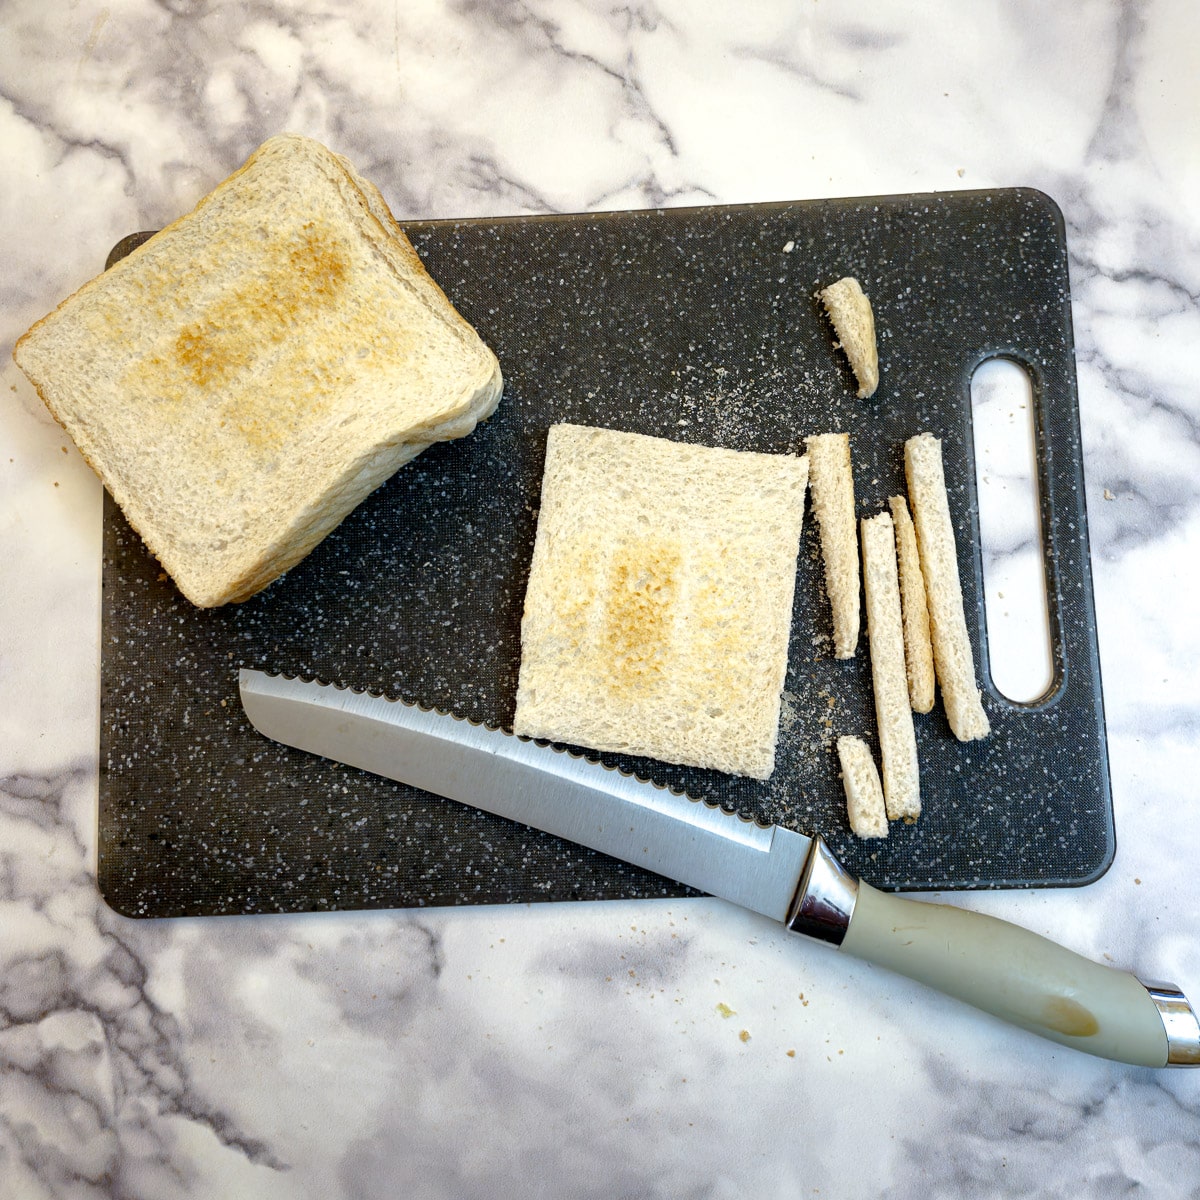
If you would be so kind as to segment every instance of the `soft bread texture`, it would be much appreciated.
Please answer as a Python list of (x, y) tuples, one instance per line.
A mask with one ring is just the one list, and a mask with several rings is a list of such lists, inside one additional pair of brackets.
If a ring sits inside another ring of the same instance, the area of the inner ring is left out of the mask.
[(945, 485), (941, 441), (926, 432), (905, 441), (905, 465), (908, 491), (924, 577), (936, 674), (950, 728), (958, 740), (969, 741), (987, 736), (991, 730), (976, 682), (975, 668), (965, 617), (953, 525)]
[(873, 309), (856, 278), (845, 277), (823, 289), (819, 294), (832, 323), (841, 347), (845, 353), (859, 385), (857, 397), (864, 400), (873, 395), (878, 386), (879, 378), (877, 345)]
[(826, 433), (807, 437), (806, 444), (810, 466), (810, 480), (813, 508), (818, 521), (827, 594), (831, 608), (835, 658), (844, 659), (854, 657), (860, 630), (860, 592), (859, 553), (849, 435), (845, 433)]
[(635, 754), (762, 779), (773, 771), (788, 650), (808, 465), (806, 458), (683, 444), (638, 434), (560, 423), (549, 430), (539, 515), (521, 630), (521, 661), (513, 732), (584, 747)]
[(870, 749), (860, 737), (844, 735), (837, 738), (837, 747), (841, 769), (848, 821), (852, 832), (860, 838), (885, 838), (888, 834), (888, 821), (882, 785)]
[(270, 139), (194, 209), (67, 299), (19, 340), (13, 356), (185, 597), (201, 607), (246, 599), (299, 561), (375, 488), (434, 441), (464, 436), (497, 407), (503, 382), (496, 359), (430, 278), (378, 192), (339, 157), (311, 139), (287, 134)]
[(861, 534), (867, 625), (884, 794), (888, 818), (915, 821), (921, 810), (917, 747), (906, 677), (902, 616), (893, 521), (887, 512), (862, 521)]
[(914, 525), (904, 496), (890, 496), (889, 501), (895, 532), (904, 632), (905, 658), (910, 700), (913, 711), (924, 714), (932, 710), (935, 698), (935, 672), (924, 579)]

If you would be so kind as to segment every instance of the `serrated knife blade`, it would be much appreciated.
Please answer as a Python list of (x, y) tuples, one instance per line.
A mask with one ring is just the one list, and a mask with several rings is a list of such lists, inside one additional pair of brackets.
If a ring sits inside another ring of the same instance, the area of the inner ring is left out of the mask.
[(238, 680), (245, 713), (258, 732), (286, 745), (402, 782), (570, 840), (710, 893), (947, 993), (1011, 1023), (1089, 1054), (1144, 1066), (1200, 1065), (1200, 1023), (1183, 993), (1172, 984), (1143, 983), (1130, 974), (1102, 966), (1032, 933), (983, 914), (883, 893), (847, 875), (819, 837), (747, 822), (714, 806), (549, 746), (416, 705), (334, 686), (242, 669)]
[(728, 900), (781, 922), (786, 919), (812, 839), (780, 827), (763, 827), (700, 801), (561, 750), (417, 705), (332, 686), (243, 671), (240, 690), (247, 715), (260, 733), (292, 746), (417, 787), (563, 838)]

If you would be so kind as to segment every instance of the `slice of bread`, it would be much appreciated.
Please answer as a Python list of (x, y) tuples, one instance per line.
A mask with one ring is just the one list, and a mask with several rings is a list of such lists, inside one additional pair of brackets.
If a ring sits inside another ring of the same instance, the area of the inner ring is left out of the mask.
[(341, 158), (311, 139), (283, 134), (268, 141), (194, 209), (73, 294), (20, 338), (13, 356), (184, 596), (201, 607), (246, 599), (300, 560), (376, 487), (433, 441), (463, 436), (495, 409), (503, 385), (497, 360), (430, 278), (379, 194)]
[(583, 747), (634, 754), (762, 779), (773, 771), (787, 660), (808, 465), (806, 458), (690, 445), (638, 434), (560, 423), (549, 430), (538, 523), (521, 628), (521, 657), (513, 732)]
[(975, 667), (965, 617), (953, 524), (945, 485), (941, 441), (926, 432), (905, 441), (905, 463), (908, 491), (924, 575), (935, 670), (950, 728), (958, 740), (967, 741), (988, 736), (990, 727), (976, 682)]
[(820, 291), (819, 296), (827, 311), (842, 349), (845, 353), (859, 385), (857, 396), (861, 399), (869, 398), (877, 389), (879, 378), (877, 344), (873, 311), (869, 300), (855, 277), (844, 277)]
[(893, 521), (887, 512), (862, 520), (861, 535), (867, 628), (882, 770), (883, 788), (888, 818), (913, 822), (921, 812), (917, 747), (907, 684), (902, 616)]
[(831, 608), (835, 658), (844, 659), (854, 657), (860, 630), (860, 592), (859, 553), (849, 435), (845, 433), (827, 433), (806, 437), (813, 508), (819, 525), (826, 589)]
[(895, 532), (904, 632), (905, 656), (910, 702), (914, 711), (923, 714), (931, 711), (935, 698), (935, 674), (924, 577), (921, 567), (915, 528), (904, 496), (890, 496), (889, 501)]
[(850, 735), (838, 736), (837, 745), (844, 790), (848, 821), (852, 832), (859, 838), (885, 838), (888, 834), (888, 820), (880, 777), (870, 750), (861, 738)]

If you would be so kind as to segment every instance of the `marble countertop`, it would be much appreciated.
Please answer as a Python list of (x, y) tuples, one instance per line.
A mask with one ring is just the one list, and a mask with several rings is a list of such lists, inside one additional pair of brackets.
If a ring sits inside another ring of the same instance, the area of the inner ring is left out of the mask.
[(319, 3), (81, 0), (67, 8), (10, 0), (0, 13), (0, 142), (10, 167), (1, 206), (0, 607), (0, 1193), (7, 1197), (660, 1197), (1194, 1195), (1200, 1190), (1200, 1072), (1128, 1069), (1049, 1044), (717, 901), (694, 900), (135, 922), (114, 915), (95, 887), (101, 487), (10, 360), (17, 335), (96, 271), (116, 239), (184, 212), (272, 132), (294, 128), (345, 152), (381, 189), (399, 218), (517, 214), (1022, 186), (1044, 189), (1063, 207), (1070, 250), (1082, 429), (1118, 847), (1112, 869), (1085, 889), (957, 894), (948, 901), (1006, 917), (1089, 956), (1200, 993), (1200, 903), (1194, 782), (1200, 775), (1200, 627), (1194, 619), (1200, 540), (1200, 31), (1189, 0), (1039, 6), (1008, 0), (974, 4), (692, 3)]

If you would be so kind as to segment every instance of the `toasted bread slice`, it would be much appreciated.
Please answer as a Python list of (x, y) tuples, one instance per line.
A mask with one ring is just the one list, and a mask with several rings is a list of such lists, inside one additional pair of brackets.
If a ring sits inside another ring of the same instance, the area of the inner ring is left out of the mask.
[(71, 296), (20, 338), (13, 356), (186, 598), (203, 607), (246, 599), (300, 560), (370, 492), (430, 443), (466, 434), (495, 409), (503, 386), (497, 360), (427, 274), (375, 188), (358, 178), (346, 161), (311, 139), (285, 134), (269, 140), (194, 209)]
[(935, 670), (950, 728), (958, 740), (967, 741), (987, 736), (991, 729), (981, 701), (965, 616), (954, 532), (945, 483), (940, 440), (925, 432), (905, 441), (905, 463), (908, 491), (924, 575)]
[(869, 748), (861, 738), (850, 735), (838, 736), (837, 745), (842, 777), (848, 821), (852, 832), (859, 838), (885, 838), (888, 834), (888, 819), (880, 777)]
[(514, 732), (600, 750), (624, 752), (764, 779), (773, 771), (786, 667), (808, 464), (805, 458), (689, 445), (638, 434), (563, 424), (549, 430), (538, 524), (521, 629), (521, 657)]
[(935, 674), (924, 577), (913, 522), (904, 496), (890, 496), (889, 501), (895, 531), (904, 631), (905, 659), (911, 705), (914, 711), (923, 714), (931, 711), (935, 698)]
[(845, 353), (859, 385), (857, 395), (862, 400), (874, 394), (879, 382), (878, 353), (873, 310), (857, 279), (845, 277), (823, 289), (819, 294), (832, 323), (840, 345)]
[(893, 521), (887, 512), (862, 521), (861, 537), (868, 637), (882, 770), (883, 788), (888, 818), (915, 821), (921, 812), (917, 747), (906, 677), (902, 616)]
[(844, 659), (854, 657), (860, 630), (860, 590), (859, 553), (849, 434), (843, 433), (826, 433), (808, 437), (805, 442), (809, 460), (813, 509), (818, 521), (827, 594), (831, 608), (835, 658)]

